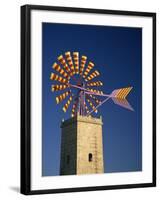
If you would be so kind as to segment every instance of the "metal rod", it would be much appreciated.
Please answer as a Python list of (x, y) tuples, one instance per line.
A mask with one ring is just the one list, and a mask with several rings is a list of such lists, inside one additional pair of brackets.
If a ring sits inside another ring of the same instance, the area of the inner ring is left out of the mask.
[(100, 94), (95, 92), (91, 92), (87, 90), (88, 91), (85, 91), (86, 94), (97, 95), (98, 96), (107, 97), (111, 97), (111, 95), (109, 94)]
[(88, 90), (83, 87), (77, 86), (78, 85), (68, 84), (70, 87), (79, 88), (77, 89), (84, 90), (86, 94), (90, 94), (94, 95), (107, 97), (111, 97), (111, 95), (107, 94), (101, 94), (94, 92), (92, 92)]

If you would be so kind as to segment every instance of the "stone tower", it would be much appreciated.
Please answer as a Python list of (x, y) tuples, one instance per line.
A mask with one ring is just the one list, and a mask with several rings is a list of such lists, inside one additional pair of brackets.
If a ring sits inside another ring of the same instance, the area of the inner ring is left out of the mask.
[(100, 118), (96, 118), (77, 115), (76, 117), (68, 119), (61, 124), (62, 133), (61, 138), (61, 150), (60, 171), (60, 175), (83, 174), (87, 174), (104, 173), (103, 160), (103, 153), (102, 130), (102, 119)]

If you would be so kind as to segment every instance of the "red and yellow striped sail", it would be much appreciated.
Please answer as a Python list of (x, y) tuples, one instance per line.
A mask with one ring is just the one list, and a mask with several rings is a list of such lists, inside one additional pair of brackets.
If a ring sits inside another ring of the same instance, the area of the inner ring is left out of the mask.
[(93, 62), (89, 62), (89, 63), (83, 75), (83, 77), (84, 79), (93, 68), (94, 67), (94, 63)]
[(58, 58), (58, 60), (67, 72), (71, 77), (73, 74), (72, 72), (68, 66), (63, 56), (64, 55), (60, 55)]
[(63, 90), (69, 87), (68, 85), (53, 85), (51, 86), (52, 92), (56, 91)]
[(100, 75), (101, 74), (97, 71), (99, 70), (95, 70), (93, 73), (88, 76), (88, 77), (84, 80), (89, 81)]
[(84, 70), (87, 59), (87, 57), (86, 56), (82, 56), (81, 58), (80, 71), (80, 75), (82, 75)]
[(61, 65), (59, 65), (55, 62), (52, 67), (54, 69), (58, 72), (64, 77), (68, 79), (70, 78), (68, 74), (59, 66)]
[(50, 78), (52, 80), (59, 81), (57, 82), (64, 83), (68, 83), (68, 80), (64, 78), (62, 78), (62, 77), (55, 74), (56, 73), (51, 73)]
[(70, 96), (67, 102), (63, 107), (64, 108), (62, 108), (64, 112), (66, 112), (72, 100), (72, 96)]
[(56, 97), (56, 100), (57, 104), (58, 104), (68, 96), (71, 92), (70, 90), (68, 91), (67, 91), (60, 95)]
[(76, 74), (80, 73), (79, 72), (79, 52), (73, 52), (73, 57), (75, 69)]
[(87, 113), (89, 113), (89, 110), (87, 106), (85, 101), (84, 100), (84, 104), (86, 112)]
[(86, 97), (87, 100), (89, 104), (96, 114), (98, 112), (96, 108), (90, 99), (91, 98)]
[(95, 81), (97, 82), (93, 82), (87, 83), (87, 86), (102, 86), (104, 84), (100, 81)]
[(76, 115), (77, 109), (77, 100), (76, 100), (73, 105), (74, 106), (72, 106), (71, 117), (74, 117)]
[(104, 93), (100, 90), (98, 90), (90, 88), (86, 88), (87, 90), (92, 92), (95, 93), (99, 94), (103, 94)]
[(75, 72), (75, 71), (72, 59), (71, 54), (71, 52), (67, 51), (69, 52), (65, 52), (66, 59), (71, 70), (74, 76)]
[(89, 95), (93, 100), (94, 98), (94, 101), (98, 104), (102, 103), (101, 102), (101, 100), (100, 100), (93, 95)]

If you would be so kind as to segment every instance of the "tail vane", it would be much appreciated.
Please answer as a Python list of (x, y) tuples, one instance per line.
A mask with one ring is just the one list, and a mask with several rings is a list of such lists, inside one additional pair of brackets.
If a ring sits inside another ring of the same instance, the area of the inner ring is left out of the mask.
[(126, 88), (122, 88), (114, 90), (111, 94), (111, 97), (121, 99), (125, 99), (132, 89), (134, 87), (128, 87)]
[(132, 111), (134, 111), (134, 110), (127, 100), (126, 99), (122, 99), (112, 98), (113, 102), (118, 105)]
[(114, 90), (111, 94), (111, 97), (114, 103), (118, 105), (123, 107), (132, 111), (134, 111), (134, 110), (127, 100), (126, 99), (126, 98), (132, 89), (134, 87), (128, 87), (126, 88), (122, 88)]

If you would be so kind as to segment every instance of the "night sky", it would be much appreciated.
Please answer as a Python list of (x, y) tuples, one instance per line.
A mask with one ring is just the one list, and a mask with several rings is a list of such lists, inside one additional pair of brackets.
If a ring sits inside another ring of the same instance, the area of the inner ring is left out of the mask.
[(134, 109), (134, 112), (128, 110), (113, 103), (111, 99), (101, 106), (97, 115), (94, 115), (98, 117), (102, 114), (103, 124), (104, 168), (106, 173), (117, 172), (142, 171), (142, 28), (137, 28), (84, 25), (61, 24), (49, 23), (42, 23), (42, 42), (43, 46), (42, 59), (43, 66), (42, 67), (43, 74), (42, 75), (42, 127), (42, 176), (50, 176), (59, 175), (60, 161), (60, 151), (61, 131), (60, 126), (62, 118), (67, 119), (70, 117), (70, 112), (64, 113), (62, 109), (65, 102), (58, 105), (56, 103), (55, 98), (59, 93), (51, 92), (51, 85), (56, 83), (50, 80), (50, 73), (54, 72), (52, 68), (53, 63), (57, 61), (57, 57), (67, 51), (77, 51), (87, 56), (88, 60), (94, 62), (95, 67), (101, 74), (97, 80), (101, 80), (105, 85), (101, 88), (106, 94), (110, 93), (115, 89), (132, 86), (133, 88), (127, 99)]

